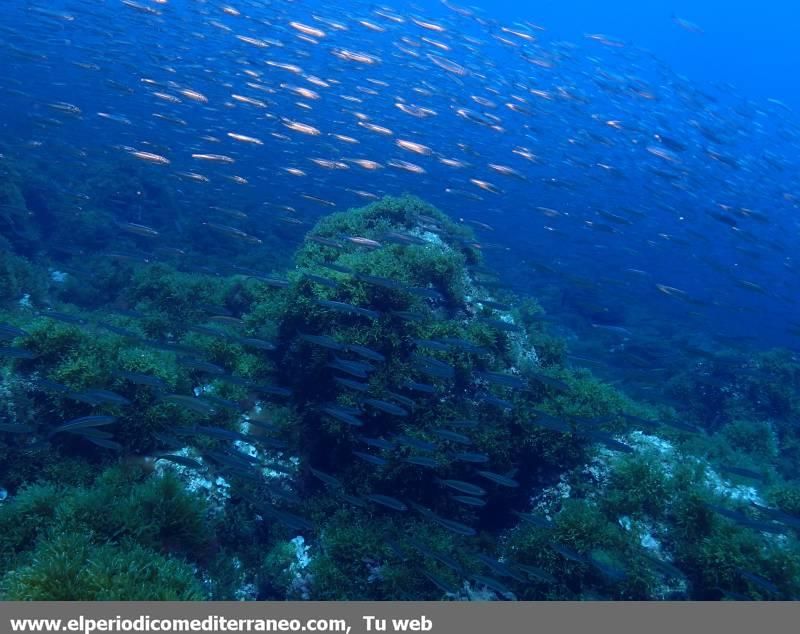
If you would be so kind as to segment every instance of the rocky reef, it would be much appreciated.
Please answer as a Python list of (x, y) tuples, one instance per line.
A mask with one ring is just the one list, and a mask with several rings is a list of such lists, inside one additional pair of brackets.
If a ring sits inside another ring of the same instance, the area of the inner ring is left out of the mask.
[(403, 196), (324, 217), (308, 232), (287, 273), (181, 271), (171, 262), (141, 262), (117, 258), (100, 268), (91, 288), (115, 288), (102, 302), (71, 291), (44, 266), (9, 252), (3, 254), (2, 374), (0, 424), (0, 596), (10, 599), (449, 599), (786, 599), (800, 596), (800, 488), (796, 480), (799, 364), (791, 357), (765, 353), (745, 375), (719, 359), (676, 378), (669, 389), (684, 408), (637, 402), (568, 362), (565, 343), (548, 332), (544, 313), (534, 299), (515, 296), (485, 263), (472, 231), (417, 198)]

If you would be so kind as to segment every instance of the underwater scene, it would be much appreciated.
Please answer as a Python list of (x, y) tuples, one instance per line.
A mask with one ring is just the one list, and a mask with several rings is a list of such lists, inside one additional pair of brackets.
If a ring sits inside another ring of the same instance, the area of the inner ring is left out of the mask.
[[(0, 28), (0, 600), (792, 600), (800, 597), (800, 215), (800, 119), (788, 103), (686, 75), (626, 38), (592, 32), (566, 39), (555, 27), (442, 0), (384, 4), (355, 0), (4, 0)], [(703, 27), (668, 14), (662, 27), (681, 39), (704, 37)]]

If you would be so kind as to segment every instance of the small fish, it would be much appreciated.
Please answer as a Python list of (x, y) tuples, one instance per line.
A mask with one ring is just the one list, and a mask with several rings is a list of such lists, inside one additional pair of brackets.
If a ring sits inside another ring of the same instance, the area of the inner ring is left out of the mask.
[(353, 455), (373, 465), (381, 467), (388, 464), (388, 460), (378, 456), (364, 452), (356, 451), (352, 451)]
[(610, 580), (613, 582), (617, 582), (624, 581), (628, 576), (626, 571), (620, 566), (609, 562), (607, 555), (601, 552), (592, 552), (588, 558), (588, 562), (596, 568)]
[(447, 479), (443, 480), (440, 480), (440, 483), (445, 486), (453, 489), (459, 492), (475, 497), (486, 495), (486, 491), (482, 488), (476, 485), (460, 480)]
[(316, 284), (330, 288), (336, 289), (340, 286), (339, 282), (322, 276), (305, 273), (304, 278)]
[[(282, 397), (286, 398), (292, 396), (292, 390), (283, 386), (264, 384), (259, 384), (257, 385), (250, 385), (251, 388), (260, 394), (274, 396)], [(232, 378), (231, 376), (226, 378)]]
[(130, 400), (112, 391), (101, 389), (89, 389), (79, 393), (83, 401), (90, 401), (96, 404), (106, 403), (120, 405), (130, 405)]
[(550, 529), (554, 528), (553, 522), (543, 516), (530, 513), (524, 513), (516, 511), (513, 511), (520, 519), (527, 523), (540, 528)]
[(398, 244), (421, 245), (427, 244), (425, 240), (417, 236), (405, 233), (392, 231), (385, 234), (381, 238), (384, 242), (388, 242)]
[(204, 398), (215, 405), (220, 406), (221, 408), (241, 413), (245, 413), (242, 407), (238, 402), (222, 398), (212, 394), (205, 394)]
[(158, 231), (148, 226), (130, 222), (118, 222), (117, 227), (126, 232), (143, 237), (152, 238), (156, 238), (160, 235)]
[(751, 501), (751, 505), (758, 510), (758, 511), (767, 515), (772, 519), (786, 525), (796, 529), (800, 528), (800, 516), (787, 513), (778, 509), (774, 509), (763, 506)]
[[(428, 557), (440, 563), (453, 571), (457, 574), (463, 574), (463, 568), (461, 564), (451, 557), (438, 551), (433, 550), (426, 545), (414, 539), (408, 538), (407, 543), (425, 557)], [(430, 511), (414, 503), (409, 503), (414, 509), (420, 512), (424, 515), (430, 514)]]
[(59, 433), (66, 432), (72, 433), (89, 428), (93, 428), (108, 425), (116, 422), (117, 417), (108, 415), (96, 415), (94, 416), (87, 416), (76, 418), (61, 424), (53, 428), (49, 431), (48, 436), (52, 436)]
[(221, 314), (219, 315), (212, 315), (208, 317), (208, 321), (226, 326), (241, 326), (245, 323), (240, 319), (231, 315), (227, 314)]
[(69, 387), (65, 385), (46, 378), (38, 378), (34, 379), (31, 379), (31, 383), (35, 389), (45, 392), (66, 394), (70, 392)]
[(287, 280), (268, 276), (251, 274), (252, 275), (248, 275), (248, 279), (254, 279), (270, 287), (275, 288), (287, 288), (291, 283)]
[(314, 529), (314, 524), (307, 519), (292, 513), (285, 511), (276, 509), (273, 507), (267, 507), (261, 506), (260, 509), (263, 514), (276, 520), (292, 530), (303, 530), (310, 531)]
[(427, 321), (428, 317), (427, 315), (418, 312), (412, 311), (390, 311), (392, 315), (397, 317), (402, 320), (416, 322), (422, 322)]
[(124, 446), (117, 442), (107, 438), (95, 437), (88, 435), (83, 436), (90, 442), (98, 446), (115, 451), (122, 451)]
[(340, 377), (334, 377), (334, 381), (338, 384), (351, 389), (355, 390), (359, 392), (365, 392), (369, 390), (370, 386), (368, 383), (364, 383), (357, 381)]
[(444, 440), (464, 445), (470, 445), (472, 442), (470, 438), (462, 434), (448, 430), (439, 428), (431, 430), (431, 433)]
[(361, 411), (350, 408), (344, 408), (335, 404), (328, 404), (330, 405), (323, 406), (320, 411), (339, 421), (349, 425), (358, 427), (363, 426), (363, 422), (356, 415)]
[(451, 337), (443, 337), (439, 340), (449, 345), (467, 352), (478, 354), (485, 354), (489, 352), (486, 348), (478, 346), (471, 342), (461, 338)]
[(392, 442), (382, 438), (374, 438), (359, 436), (358, 439), (369, 446), (374, 447), (379, 449), (390, 450), (395, 449), (396, 445)]
[(481, 476), (501, 486), (512, 488), (516, 488), (519, 486), (519, 482), (509, 477), (489, 471), (478, 470), (476, 473)]
[(503, 577), (509, 577), (524, 583), (526, 580), (524, 576), (508, 565), (494, 558), (483, 553), (477, 553), (475, 556), (478, 560), (490, 569), (493, 573)]
[(375, 240), (363, 237), (355, 236), (345, 236), (344, 238), (346, 241), (356, 245), (361, 246), (372, 249), (376, 249), (382, 247), (381, 243)]
[(433, 443), (417, 438), (406, 435), (398, 435), (393, 438), (399, 443), (420, 451), (433, 452), (439, 447)]
[(528, 386), (525, 381), (519, 377), (495, 372), (475, 372), (474, 375), (478, 378), (493, 384), (505, 387), (509, 387), (515, 389), (524, 389)]
[(258, 338), (244, 337), (246, 338), (240, 338), (237, 340), (240, 344), (244, 346), (266, 351), (272, 351), (276, 350), (276, 346), (272, 343)]
[(643, 554), (642, 556), (662, 575), (667, 578), (678, 580), (685, 578), (685, 574), (672, 564), (651, 555)]
[(16, 347), (0, 347), (0, 357), (29, 360), (37, 358), (37, 354), (25, 349)]
[(413, 341), (417, 346), (425, 348), (432, 350), (444, 352), (451, 350), (452, 346), (448, 343), (441, 341), (431, 340), (417, 339), (413, 339)]
[(184, 456), (168, 453), (154, 454), (154, 460), (166, 460), (185, 467), (198, 470), (204, 470), (205, 466), (199, 461)]
[(479, 397), (480, 402), (489, 405), (495, 406), (505, 410), (509, 410), (513, 408), (513, 404), (511, 401), (497, 397), (491, 394), (485, 394)]
[(701, 434), (704, 432), (701, 428), (689, 423), (684, 422), (671, 419), (665, 419), (659, 422), (662, 424), (673, 428), (679, 431), (695, 434)]
[(404, 409), (392, 403), (377, 399), (369, 398), (362, 401), (366, 404), (374, 408), (386, 413), (397, 416), (407, 416), (408, 412)]
[(412, 456), (408, 456), (403, 460), (407, 463), (428, 468), (437, 468), (442, 465), (435, 458), (424, 456), (410, 455)]
[(253, 383), (246, 379), (232, 375), (223, 374), (215, 376), (215, 380), (233, 385), (244, 387), (250, 389), (257, 391), (259, 388), (253, 384)]
[(225, 374), (226, 372), (224, 368), (215, 364), (206, 361), (201, 359), (190, 357), (180, 357), (176, 360), (179, 365), (188, 369), (211, 374)]
[(514, 596), (513, 595), (512, 591), (505, 585), (493, 578), (480, 575), (472, 575), (472, 579), (479, 584), (484, 586), (504, 597)]
[(722, 465), (718, 468), (721, 472), (737, 476), (754, 480), (760, 482), (764, 482), (765, 478), (763, 474), (759, 472), (750, 469), (739, 467)]
[(567, 559), (580, 563), (585, 563), (586, 561), (585, 557), (572, 548), (568, 546), (555, 542), (551, 542), (549, 545), (557, 552)]
[(375, 368), (371, 365), (367, 363), (347, 360), (337, 357), (335, 357), (333, 362), (327, 364), (326, 366), (350, 375), (356, 378), (367, 379), (369, 375)]
[(5, 340), (12, 339), (20, 337), (28, 337), (30, 334), (23, 330), (12, 325), (3, 323), (4, 324), (0, 324), (0, 340)]
[[(333, 239), (320, 236), (315, 236), (306, 236), (306, 241), (313, 242), (320, 244), (324, 246), (333, 248), (340, 249), (344, 247), (343, 243), (337, 241)], [(343, 272), (352, 273), (352, 270), (340, 271)]]
[(433, 516), (431, 519), (446, 529), (454, 533), (465, 536), (474, 536), (478, 533), (475, 529), (460, 522), (437, 516)]
[(409, 410), (413, 412), (416, 406), (415, 401), (407, 396), (401, 395), (391, 391), (387, 391), (385, 395), (387, 399), (399, 403), (404, 406)]
[(661, 292), (669, 296), (675, 297), (679, 299), (686, 299), (689, 297), (687, 292), (677, 288), (661, 284), (656, 284), (656, 288)]
[(320, 306), (338, 312), (360, 316), (367, 317), (371, 319), (377, 319), (381, 314), (377, 311), (363, 308), (342, 302), (318, 299), (314, 302)]
[(533, 420), (529, 421), (529, 424), (565, 434), (572, 433), (572, 427), (569, 423), (544, 412), (537, 411), (533, 410), (536, 416)]
[(415, 355), (412, 359), (414, 365), (417, 370), (429, 376), (448, 380), (455, 378), (455, 368), (451, 365), (433, 358), (420, 355)]
[(310, 472), (317, 478), (322, 481), (326, 485), (335, 489), (343, 489), (343, 484), (337, 478), (322, 471), (316, 469), (312, 467), (309, 467)]
[(773, 582), (762, 576), (742, 569), (741, 568), (737, 570), (742, 577), (755, 586), (769, 594), (776, 595), (782, 594), (780, 590)]
[(111, 324), (103, 322), (97, 322), (97, 327), (102, 328), (122, 337), (133, 340), (138, 340), (141, 338), (140, 335), (130, 330)]
[(239, 475), (247, 477), (253, 475), (252, 468), (254, 459), (248, 455), (232, 450), (221, 451), (209, 450), (203, 454), (204, 458), (208, 459), (220, 466), (233, 471)]
[(86, 438), (104, 439), (109, 440), (113, 438), (113, 434), (109, 432), (95, 428), (84, 428), (79, 430), (71, 433), (82, 436)]
[(479, 464), (485, 463), (489, 461), (489, 456), (483, 453), (471, 452), (459, 452), (450, 454), (453, 459), (464, 462)]
[(420, 573), (439, 589), (447, 595), (458, 595), (458, 589), (445, 581), (442, 578), (422, 569)]
[(462, 504), (475, 507), (482, 507), (486, 505), (486, 501), (485, 499), (469, 496), (460, 496), (452, 496), (452, 499)]
[(551, 574), (540, 568), (524, 564), (516, 563), (513, 565), (531, 578), (550, 584), (554, 584), (558, 581)]
[(235, 162), (233, 158), (225, 155), (209, 153), (195, 153), (190, 155), (192, 159), (214, 163), (231, 164)]
[(365, 500), (384, 506), (393, 510), (402, 511), (406, 511), (408, 508), (406, 504), (399, 500), (390, 496), (379, 494), (369, 494), (364, 496)]
[(408, 381), (403, 385), (408, 389), (429, 394), (433, 394), (436, 392), (436, 388), (432, 385), (412, 381)]
[(153, 153), (142, 151), (133, 150), (129, 152), (130, 155), (140, 160), (151, 163), (155, 164), (164, 165), (170, 165), (170, 160), (163, 156)]
[(633, 333), (629, 330), (623, 327), (610, 325), (591, 323), (592, 328), (597, 329), (619, 335), (625, 337), (632, 337)]
[(540, 373), (532, 373), (531, 377), (536, 381), (547, 387), (552, 388), (560, 392), (567, 392), (570, 390), (570, 386), (563, 381)]
[(346, 345), (340, 343), (330, 336), (324, 335), (314, 335), (299, 333), (298, 338), (306, 342), (333, 350), (342, 350), (346, 348)]
[(583, 434), (597, 443), (598, 442), (604, 445), (611, 450), (618, 451), (625, 453), (633, 453), (634, 449), (630, 446), (617, 440), (607, 433), (598, 431), (590, 431)]
[(346, 347), (347, 351), (352, 352), (361, 357), (368, 360), (378, 362), (385, 362), (386, 358), (384, 355), (364, 346), (353, 344), (348, 344)]
[(346, 266), (340, 265), (333, 262), (322, 262), (318, 264), (323, 267), (334, 271), (345, 274), (354, 274), (354, 270)]
[(215, 412), (215, 408), (208, 402), (193, 396), (174, 394), (169, 394), (162, 397), (159, 402), (167, 403), (181, 406), (196, 413), (203, 415), (211, 415)]
[(337, 490), (336, 492), (339, 498), (352, 505), (361, 508), (366, 508), (367, 504), (365, 500), (357, 496), (350, 495), (343, 492), (344, 491)]

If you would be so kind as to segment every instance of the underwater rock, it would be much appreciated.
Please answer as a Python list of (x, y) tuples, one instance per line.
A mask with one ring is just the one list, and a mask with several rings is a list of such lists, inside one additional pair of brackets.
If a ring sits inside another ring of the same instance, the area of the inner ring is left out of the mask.
[[(31, 479), (45, 456), (46, 477), (63, 477), (89, 491), (98, 466), (143, 469), (134, 485), (136, 508), (160, 508), (162, 492), (179, 508), (175, 520), (186, 535), (176, 540), (169, 525), (155, 527), (164, 534), (131, 531), (148, 548), (160, 547), (189, 558), (210, 597), (242, 599), (433, 599), (650, 598), (703, 597), (719, 585), (740, 593), (750, 577), (776, 579), (791, 589), (793, 564), (788, 534), (793, 512), (768, 507), (759, 482), (739, 485), (734, 478), (756, 472), (747, 467), (718, 465), (699, 450), (711, 437), (670, 411), (637, 403), (583, 369), (569, 367), (564, 343), (546, 332), (542, 310), (533, 299), (520, 300), (491, 274), (469, 229), (418, 199), (404, 196), (325, 216), (308, 233), (287, 275), (237, 270), (226, 276), (179, 272), (166, 264), (138, 264), (126, 293), (133, 306), (88, 312), (73, 306), (45, 311), (31, 323), (14, 313), (2, 329), (11, 342), (2, 385), (5, 409), (16, 422), (0, 427), (0, 456), (13, 458), (3, 480), (14, 492)], [(766, 529), (768, 554), (730, 569), (722, 582), (707, 578), (705, 562), (717, 556), (701, 544), (731, 553), (739, 541), (755, 544)], [(725, 426), (724, 438), (736, 452), (756, 448), (774, 459), (781, 437), (772, 425)], [(119, 497), (128, 480), (112, 468), (99, 486)], [(0, 522), (14, 522), (14, 500), (3, 504)], [(764, 574), (784, 557), (787, 574)], [(28, 553), (36, 543), (23, 534), (19, 542)]]
[[(200, 473), (194, 468), (169, 459), (164, 459), (163, 455), (156, 463), (156, 473), (162, 475), (167, 472), (176, 476), (184, 485), (187, 492), (201, 497), (206, 502), (210, 513), (215, 515), (223, 514), (225, 505), (230, 498), (230, 483), (221, 475), (214, 475), (208, 472)], [(190, 447), (171, 452), (170, 455), (193, 460), (201, 459)]]

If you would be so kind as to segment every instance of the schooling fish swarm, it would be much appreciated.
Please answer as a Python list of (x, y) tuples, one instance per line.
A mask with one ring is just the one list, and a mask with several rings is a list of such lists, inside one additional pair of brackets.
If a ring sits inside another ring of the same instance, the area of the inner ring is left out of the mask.
[[(791, 599), (800, 595), (800, 495), (797, 478), (800, 365), (791, 352), (746, 352), (739, 337), (701, 327), (722, 310), (744, 316), (756, 296), (760, 315), (771, 318), (796, 304), (790, 279), (796, 238), (781, 219), (797, 209), (796, 181), (782, 176), (796, 156), (798, 129), (784, 108), (704, 91), (621, 41), (594, 33), (581, 47), (552, 39), (533, 23), (503, 25), (469, 9), (442, 2), (436, 17), (353, 2), (347, 4), (114, 2), (58, 8), (11, 0), (0, 49), (6, 130), (0, 157), (0, 485), (0, 597), (15, 599)], [(622, 368), (619, 390), (575, 365), (605, 366)], [(389, 195), (417, 191), (447, 213), (411, 196)], [(642, 195), (619, 202), (640, 181)], [(729, 267), (726, 248), (744, 259)], [(545, 313), (532, 294), (556, 307)], [(572, 329), (556, 337), (561, 319)]]

